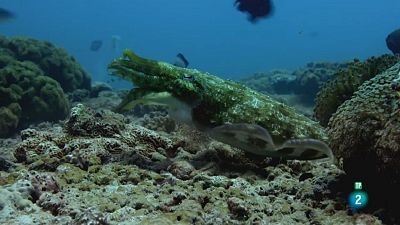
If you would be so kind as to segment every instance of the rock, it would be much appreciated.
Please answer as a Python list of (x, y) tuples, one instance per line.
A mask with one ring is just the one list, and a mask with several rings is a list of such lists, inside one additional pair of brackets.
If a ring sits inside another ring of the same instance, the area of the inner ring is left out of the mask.
[(95, 82), (92, 86), (90, 92), (90, 96), (91, 98), (95, 98), (99, 96), (99, 93), (105, 91), (112, 91), (112, 87), (109, 84), (101, 82)]
[(186, 180), (191, 178), (193, 176), (192, 173), (195, 169), (189, 162), (182, 160), (172, 163), (167, 169), (168, 171), (175, 176), (180, 179)]
[(15, 165), (15, 164), (11, 162), (11, 161), (0, 155), (0, 171), (8, 171), (16, 166)]
[(82, 104), (79, 104), (71, 109), (71, 114), (65, 125), (65, 129), (67, 133), (71, 135), (84, 136), (99, 136), (110, 137), (115, 134), (119, 134), (125, 127), (126, 120), (122, 115), (116, 114), (108, 110), (97, 112), (90, 108), (86, 107)]

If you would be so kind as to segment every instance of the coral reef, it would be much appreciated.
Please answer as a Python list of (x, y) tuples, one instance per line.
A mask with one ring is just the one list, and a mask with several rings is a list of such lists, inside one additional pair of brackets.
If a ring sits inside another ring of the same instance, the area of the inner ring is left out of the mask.
[[(163, 106), (138, 106), (125, 115), (110, 111), (125, 96), (128, 100), (133, 96), (140, 97), (149, 92), (169, 91), (176, 97), (193, 107), (193, 117), (199, 124), (212, 127), (227, 122), (241, 122), (256, 123), (266, 127), (277, 141), (306, 136), (325, 140), (327, 136), (323, 128), (314, 122), (296, 113), (290, 108), (248, 88), (198, 71), (174, 67), (168, 64), (141, 58), (127, 51), (125, 57), (113, 62), (111, 67), (122, 76), (133, 80), (138, 87), (129, 93), (117, 92), (101, 86), (92, 90), (96, 98), (87, 98), (91, 95), (89, 90), (70, 92), (69, 96), (85, 103), (74, 103), (67, 120), (62, 123), (49, 123), (34, 124), (17, 135), (0, 141), (0, 224), (227, 224), (397, 224), (400, 220), (394, 210), (400, 197), (394, 192), (400, 188), (399, 154), (400, 106), (399, 101), (400, 63), (362, 84), (351, 100), (346, 101), (338, 110), (329, 123), (330, 144), (341, 162), (345, 171), (328, 162), (288, 160), (258, 157), (212, 139), (204, 132), (186, 124), (178, 123), (170, 119)], [(13, 129), (13, 116), (20, 120), (24, 112), (18, 101), (22, 89), (25, 93), (23, 82), (29, 78), (22, 80), (20, 85), (8, 85), (6, 93), (8, 104), (0, 105), (0, 129), (2, 117), (6, 119), (8, 129)], [(40, 77), (39, 81), (32, 79), (34, 86), (41, 83), (43, 77), (51, 83), (58, 84), (52, 78), (45, 76), (39, 67), (31, 62), (1, 63), (10, 59), (9, 49), (1, 49), (5, 54), (0, 54), (0, 69), (17, 65), (31, 77)], [(347, 198), (355, 180), (361, 181), (371, 200), (367, 208), (355, 212), (348, 207)], [(5, 75), (0, 82), (10, 82)], [(308, 66), (320, 68), (317, 64)], [(59, 85), (57, 89), (63, 91)]]
[(391, 55), (384, 55), (377, 57), (372, 57), (363, 62), (359, 60), (355, 60), (349, 64), (347, 68), (341, 70), (335, 74), (333, 79), (325, 83), (317, 95), (315, 102), (314, 115), (321, 125), (325, 126), (328, 124), (329, 120), (332, 115), (342, 103), (351, 98), (353, 94), (363, 82), (386, 70), (397, 62), (399, 62), (399, 57)]
[[(76, 89), (90, 89), (91, 78), (76, 61), (73, 57), (69, 56), (64, 49), (58, 48), (49, 42), (36, 40), (31, 38), (20, 37), (8, 38), (4, 36), (0, 36), (1, 61), (0, 66), (4, 63), (4, 58), (12, 58), (18, 61), (30, 61), (37, 65), (43, 72), (47, 76), (51, 77), (59, 83), (65, 92), (70, 92)], [(7, 53), (5, 57), (3, 53)]]
[(116, 134), (120, 134), (118, 133), (125, 128), (126, 119), (122, 115), (116, 114), (112, 112), (107, 110), (96, 112), (93, 109), (86, 107), (82, 104), (78, 104), (78, 105), (71, 109), (71, 113), (69, 119), (67, 120), (65, 128), (68, 134), (78, 136), (96, 136), (111, 137)]
[[(26, 171), (21, 171), (19, 179), (15, 183), (2, 186), (0, 186), (0, 195), (2, 196), (0, 200), (0, 217), (3, 224), (29, 224), (38, 223), (47, 219), (51, 220), (53, 216), (43, 212), (39, 205), (33, 204), (38, 202), (39, 199), (48, 194), (55, 194), (61, 191), (60, 187), (54, 177), (46, 173), (30, 173)], [(16, 217), (18, 214), (21, 216)]]
[(360, 86), (351, 99), (343, 103), (332, 117), (328, 124), (330, 140), (330, 145), (334, 151), (336, 156), (342, 159), (344, 169), (350, 177), (364, 181), (369, 188), (371, 195), (371, 201), (375, 203), (378, 208), (388, 204), (390, 205), (388, 209), (393, 209), (397, 207), (395, 202), (400, 201), (400, 196), (397, 191), (400, 186), (400, 180), (398, 175), (400, 174), (399, 133), (400, 128), (399, 117), (399, 96), (396, 90), (392, 89), (393, 85), (393, 81), (398, 79), (400, 70), (400, 64), (398, 64), (366, 81)]
[(0, 137), (8, 136), (10, 134), (15, 131), (18, 126), (21, 112), (21, 108), (18, 104), (14, 103), (7, 106), (1, 106), (0, 109)]
[(0, 199), (0, 217), (3, 224), (21, 224), (23, 220), (33, 221), (29, 219), (21, 217), (17, 218), (14, 216), (19, 213), (29, 213), (33, 214), (36, 212), (40, 212), (40, 208), (31, 201), (29, 200), (31, 199), (30, 192), (33, 191), (32, 185), (26, 180), (21, 179), (11, 185), (1, 186), (0, 189), (0, 193), (2, 197)]
[(46, 174), (40, 173), (42, 174), (36, 173), (32, 173), (28, 175), (27, 180), (29, 180), (32, 187), (32, 190), (30, 190), (30, 194), (32, 198), (32, 201), (35, 202), (46, 192), (55, 193), (61, 192), (61, 188), (58, 182), (52, 175)]
[[(168, 133), (158, 133), (137, 125), (138, 121), (132, 121), (119, 127), (121, 115), (104, 110), (92, 110), (80, 104), (72, 109), (70, 118), (63, 127), (56, 125), (42, 129), (30, 128), (21, 133), (22, 142), (13, 147), (15, 158), (20, 162), (14, 171), (0, 173), (0, 177), (4, 180), (0, 187), (0, 224), (40, 223), (73, 224), (249, 224), (257, 223), (312, 224), (350, 224), (357, 223), (381, 224), (380, 220), (374, 216), (362, 213), (353, 214), (346, 208), (345, 184), (340, 184), (344, 173), (334, 165), (318, 162), (291, 161), (279, 163), (257, 158), (249, 158), (242, 152), (229, 146), (207, 139), (193, 141), (195, 133), (180, 129), (176, 132)], [(109, 127), (118, 127), (118, 131)]]
[(163, 111), (153, 111), (148, 113), (144, 115), (142, 119), (140, 119), (139, 124), (149, 129), (157, 131), (163, 131), (169, 133), (176, 131), (178, 126), (176, 121), (175, 121), (168, 116), (166, 111), (165, 110)]
[(12, 170), (15, 166), (15, 164), (9, 160), (4, 157), (0, 155), (0, 171), (8, 171)]
[(7, 136), (13, 133), (17, 127), (23, 127), (30, 123), (44, 120), (51, 121), (62, 119), (68, 114), (69, 104), (67, 99), (59, 84), (51, 78), (44, 75), (43, 73), (36, 65), (29, 61), (21, 62), (15, 60), (10, 62), (5, 66), (0, 69), (0, 130), (0, 136)]
[(226, 123), (244, 123), (257, 124), (267, 129), (272, 135), (278, 144), (290, 138), (307, 137), (318, 139), (326, 139), (324, 131), (317, 123), (298, 113), (294, 109), (276, 101), (269, 97), (235, 82), (221, 79), (215, 76), (195, 70), (176, 67), (170, 64), (142, 58), (136, 55), (131, 50), (126, 50), (121, 58), (115, 60), (109, 65), (110, 73), (132, 81), (137, 87), (130, 92), (119, 108), (122, 109), (133, 100), (142, 97), (150, 92), (169, 92), (175, 97), (193, 107), (191, 114), (196, 124), (205, 127), (211, 127), (220, 125)]
[(0, 137), (6, 137), (11, 135), (20, 128), (23, 128), (34, 122), (47, 121), (54, 121), (65, 118), (68, 113), (69, 107), (68, 99), (63, 92), (71, 92), (77, 89), (85, 89), (90, 90), (90, 77), (77, 62), (62, 49), (56, 47), (50, 43), (28, 38), (8, 38), (0, 35)]

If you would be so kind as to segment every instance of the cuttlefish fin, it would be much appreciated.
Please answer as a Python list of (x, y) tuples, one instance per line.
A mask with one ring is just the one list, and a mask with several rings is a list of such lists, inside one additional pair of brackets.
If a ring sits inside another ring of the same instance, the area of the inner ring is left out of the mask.
[(288, 140), (278, 147), (275, 146), (272, 137), (266, 129), (256, 124), (239, 123), (237, 124), (226, 124), (213, 128), (208, 132), (211, 137), (216, 140), (256, 155), (260, 155), (268, 157), (287, 159), (310, 160), (325, 159), (329, 159), (334, 163), (334, 157), (332, 151), (327, 144), (320, 140), (307, 138), (301, 139), (292, 139)]
[(214, 139), (240, 149), (247, 152), (253, 153), (253, 154), (266, 156), (266, 151), (275, 149), (275, 147), (271, 136), (267, 130), (260, 126), (255, 124), (239, 123), (235, 124), (227, 124), (221, 125), (211, 129), (208, 133)]
[(303, 138), (305, 139), (290, 139), (285, 142), (275, 150), (277, 154), (286, 159), (310, 160), (322, 159), (327, 158), (334, 162), (334, 157), (332, 151), (327, 144), (322, 141), (315, 139)]

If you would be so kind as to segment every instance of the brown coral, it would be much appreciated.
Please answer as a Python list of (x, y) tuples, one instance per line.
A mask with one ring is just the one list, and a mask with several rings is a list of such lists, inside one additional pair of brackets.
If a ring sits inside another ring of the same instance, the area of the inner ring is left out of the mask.
[[(400, 132), (399, 111), (400, 104), (397, 93), (390, 87), (393, 80), (398, 78), (400, 69), (400, 62), (386, 71), (363, 83), (355, 93), (352, 98), (341, 105), (331, 119), (328, 125), (328, 130), (330, 138), (330, 145), (336, 156), (342, 160), (344, 169), (350, 178), (363, 181), (368, 190), (373, 207), (386, 208), (390, 210), (396, 207), (394, 202), (400, 201), (400, 196), (396, 190), (400, 187), (400, 181), (399, 177), (400, 171), (400, 145)], [(383, 194), (382, 187), (386, 187)]]
[(338, 108), (342, 103), (351, 98), (354, 93), (359, 87), (364, 82), (370, 79), (389, 68), (399, 61), (399, 57), (390, 55), (383, 55), (378, 57), (371, 57), (363, 62), (357, 59), (350, 63), (347, 68), (339, 71), (334, 75), (334, 78), (325, 83), (317, 95), (315, 102), (314, 115), (321, 125), (325, 126), (327, 125), (332, 114), (335, 113)]

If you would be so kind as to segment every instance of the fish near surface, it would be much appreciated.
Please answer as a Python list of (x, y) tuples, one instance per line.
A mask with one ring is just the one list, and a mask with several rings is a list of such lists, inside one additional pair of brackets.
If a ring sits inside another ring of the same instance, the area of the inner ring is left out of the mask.
[(235, 0), (235, 5), (239, 11), (244, 12), (248, 14), (248, 20), (253, 23), (255, 23), (261, 18), (266, 17), (272, 14), (273, 10), (273, 8), (271, 0)]
[(95, 40), (91, 42), (90, 49), (92, 51), (96, 51), (100, 50), (101, 46), (102, 48), (103, 42), (100, 40)]
[[(263, 94), (231, 80), (225, 80), (207, 73), (192, 69), (177, 67), (168, 63), (142, 58), (129, 50), (125, 50), (123, 56), (112, 61), (109, 67), (109, 73), (134, 82), (135, 87), (121, 104), (119, 109), (128, 109), (123, 107), (131, 101), (141, 98), (150, 92), (167, 92), (176, 99), (188, 106), (186, 111), (190, 111), (191, 119), (196, 127), (207, 132), (216, 139), (254, 154), (275, 157), (311, 159), (318, 158), (320, 154), (329, 157), (330, 153), (319, 143), (328, 140), (324, 129), (316, 122), (299, 113), (294, 109)], [(306, 155), (300, 155), (308, 149), (317, 149), (313, 152), (309, 150)], [(184, 79), (182, 75), (184, 75), (195, 79)], [(312, 143), (304, 140), (316, 140)], [(303, 140), (295, 142), (289, 140)], [(232, 136), (236, 139), (228, 139)]]
[(398, 29), (392, 32), (386, 37), (386, 41), (387, 47), (391, 50), (393, 54), (400, 54), (400, 29)]

